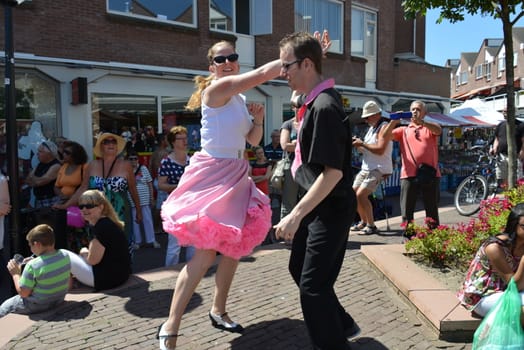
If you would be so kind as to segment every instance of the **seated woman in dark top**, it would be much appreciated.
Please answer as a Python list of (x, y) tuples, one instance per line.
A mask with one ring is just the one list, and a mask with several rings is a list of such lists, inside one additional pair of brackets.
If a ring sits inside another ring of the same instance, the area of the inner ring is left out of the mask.
[(32, 170), (25, 180), (26, 184), (33, 188), (33, 192), (35, 197), (35, 208), (45, 208), (50, 207), (57, 203), (61, 198), (55, 194), (54, 189), (56, 178), (61, 165), (57, 157), (57, 146), (51, 141), (42, 141), (38, 147), (38, 151), (37, 155), (39, 162), (35, 169)]
[(131, 272), (127, 239), (123, 230), (123, 224), (118, 218), (115, 211), (102, 192), (95, 190), (87, 190), (79, 197), (78, 205), (81, 210), (84, 220), (88, 222), (91, 227), (91, 234), (93, 238), (87, 247), (82, 248), (79, 255), (69, 252), (71, 263), (71, 273), (78, 281), (97, 290), (102, 290), (116, 287), (126, 282)]

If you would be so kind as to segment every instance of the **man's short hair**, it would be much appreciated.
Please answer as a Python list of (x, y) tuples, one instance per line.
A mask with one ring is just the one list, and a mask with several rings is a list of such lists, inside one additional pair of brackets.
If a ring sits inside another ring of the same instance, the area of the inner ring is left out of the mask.
[(281, 40), (279, 44), (279, 48), (282, 49), (287, 46), (291, 47), (297, 60), (302, 60), (307, 58), (312, 61), (318, 74), (322, 74), (322, 56), (323, 58), (322, 48), (319, 41), (315, 37), (309, 33), (305, 32), (295, 32), (287, 35)]

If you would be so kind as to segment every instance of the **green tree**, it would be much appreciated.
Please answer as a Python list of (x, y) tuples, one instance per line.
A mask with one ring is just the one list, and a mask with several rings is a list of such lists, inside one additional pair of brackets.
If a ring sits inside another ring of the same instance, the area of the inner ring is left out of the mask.
[[(512, 30), (514, 25), (524, 14), (524, 2), (520, 0), (409, 0), (403, 0), (402, 5), (407, 18), (415, 18), (418, 16), (425, 16), (428, 9), (440, 9), (440, 16), (436, 22), (440, 24), (444, 18), (453, 23), (463, 20), (465, 12), (471, 15), (479, 14), (486, 17), (493, 17), (502, 21), (504, 37), (504, 45), (506, 49), (506, 66), (507, 110), (507, 125), (506, 129), (507, 135), (515, 135), (515, 113), (514, 74), (513, 41)], [(509, 174), (508, 182), (511, 189), (516, 186), (517, 153), (515, 138), (508, 137), (508, 146)]]

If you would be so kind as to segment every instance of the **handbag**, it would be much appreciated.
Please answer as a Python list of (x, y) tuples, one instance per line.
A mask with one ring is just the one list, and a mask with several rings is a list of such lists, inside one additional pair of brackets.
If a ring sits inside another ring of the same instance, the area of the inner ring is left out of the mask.
[(270, 181), (270, 186), (275, 189), (281, 190), (283, 187), (284, 180), (285, 174), (285, 170), (289, 170), (290, 164), (289, 159), (286, 157), (277, 162), (271, 176)]
[(419, 184), (429, 184), (432, 180), (436, 178), (436, 169), (428, 164), (422, 163), (418, 166), (417, 170), (416, 179)]
[(67, 226), (69, 226), (77, 228), (83, 228), (85, 224), (84, 220), (82, 216), (81, 211), (78, 206), (71, 206), (67, 208), (67, 213), (66, 218), (67, 222)]
[(512, 278), (502, 296), (494, 307), (490, 310), (474, 333), (472, 350), (511, 350), (524, 349), (524, 331), (521, 325), (520, 316), (522, 308), (521, 303), (521, 298), (517, 288), (516, 283)]
[[(415, 159), (408, 142), (406, 142), (407, 147), (414, 162), (417, 167), (416, 179), (417, 183), (421, 184), (422, 185), (426, 185), (430, 183), (435, 179), (437, 174), (437, 170), (432, 166), (424, 163), (418, 164)], [(404, 134), (407, 134), (406, 130)]]

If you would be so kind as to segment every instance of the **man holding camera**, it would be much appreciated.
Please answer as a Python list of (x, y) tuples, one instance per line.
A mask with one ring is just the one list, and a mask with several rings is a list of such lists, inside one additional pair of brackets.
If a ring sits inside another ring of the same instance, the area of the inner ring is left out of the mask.
[(410, 109), (411, 113), (410, 123), (406, 126), (397, 127), (400, 123), (400, 119), (406, 113), (396, 113), (391, 115), (391, 120), (385, 131), (385, 135), (391, 135), (393, 140), (399, 142), (402, 165), (400, 177), (400, 202), (402, 219), (406, 229), (408, 224), (413, 221), (415, 208), (418, 194), (421, 193), (427, 218), (432, 219), (427, 223), (431, 229), (439, 225), (438, 203), (440, 198), (440, 171), (438, 165), (438, 138), (443, 131), (439, 124), (425, 121), (426, 111), (425, 103), (417, 100), (411, 103)]

